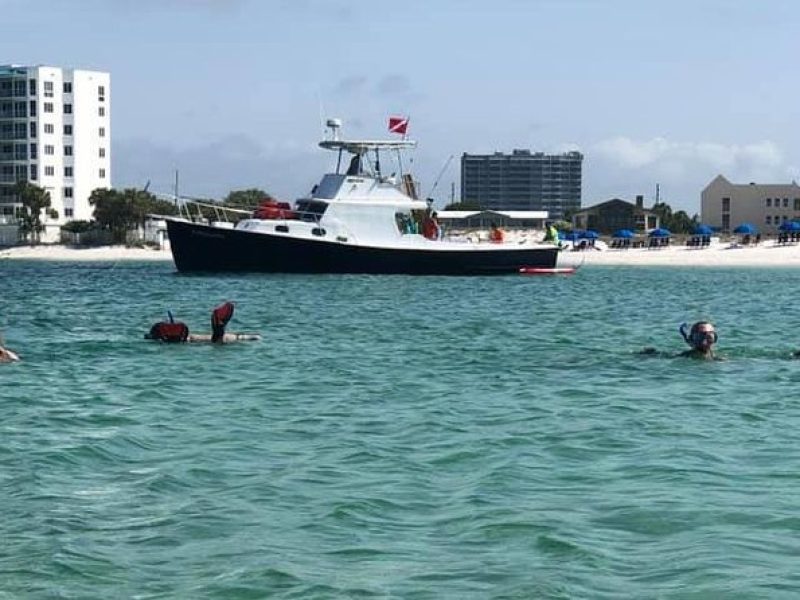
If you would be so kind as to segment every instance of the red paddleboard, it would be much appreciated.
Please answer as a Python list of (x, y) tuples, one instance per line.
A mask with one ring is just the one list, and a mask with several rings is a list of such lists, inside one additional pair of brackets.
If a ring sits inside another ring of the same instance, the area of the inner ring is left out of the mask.
[(577, 268), (573, 267), (550, 268), (540, 267), (523, 267), (519, 269), (520, 274), (533, 275), (568, 275), (576, 272)]

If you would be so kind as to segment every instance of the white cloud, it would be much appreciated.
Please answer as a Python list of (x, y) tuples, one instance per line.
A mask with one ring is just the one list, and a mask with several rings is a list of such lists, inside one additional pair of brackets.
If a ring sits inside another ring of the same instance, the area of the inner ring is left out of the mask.
[(703, 170), (709, 170), (721, 172), (734, 179), (741, 175), (747, 178), (781, 178), (786, 176), (787, 167), (782, 151), (775, 143), (768, 140), (744, 145), (727, 145), (710, 142), (694, 142), (672, 141), (659, 137), (648, 140), (640, 141), (625, 137), (616, 137), (598, 142), (591, 149), (598, 157), (620, 168), (629, 170), (648, 169), (677, 176)]
[(754, 181), (764, 183), (785, 183), (798, 177), (798, 168), (789, 164), (780, 146), (774, 142), (767, 140), (744, 144), (727, 144), (703, 141), (674, 141), (659, 136), (645, 141), (620, 136), (599, 141), (585, 149), (586, 190), (592, 189), (591, 196), (583, 198), (585, 205), (615, 196), (626, 198), (639, 194), (652, 195), (656, 183), (660, 185), (663, 199), (677, 207), (693, 211), (698, 211), (701, 190), (717, 175), (722, 174), (735, 183)]

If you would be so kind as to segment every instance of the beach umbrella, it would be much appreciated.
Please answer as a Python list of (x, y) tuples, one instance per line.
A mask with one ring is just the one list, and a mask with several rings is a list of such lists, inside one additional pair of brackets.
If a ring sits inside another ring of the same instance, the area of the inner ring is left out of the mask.
[(736, 234), (752, 235), (757, 233), (756, 228), (752, 224), (748, 223), (743, 223), (736, 227), (732, 232)]
[(652, 230), (649, 234), (649, 236), (654, 237), (658, 237), (662, 238), (671, 236), (671, 232), (667, 229), (663, 228), (659, 228)]
[(696, 226), (693, 232), (696, 235), (710, 235), (713, 233), (713, 229), (707, 225), (701, 224)]
[(626, 239), (630, 239), (636, 236), (635, 235), (634, 232), (628, 229), (622, 229), (615, 231), (612, 237), (617, 238)]
[(575, 242), (580, 239), (584, 237), (584, 231), (580, 230), (574, 230), (570, 232), (559, 231), (558, 234), (559, 239), (565, 241), (570, 241)]
[(794, 221), (787, 221), (782, 223), (779, 229), (782, 231), (795, 232), (800, 231), (800, 222)]
[(586, 239), (597, 239), (599, 236), (598, 232), (589, 229), (584, 232), (582, 237)]

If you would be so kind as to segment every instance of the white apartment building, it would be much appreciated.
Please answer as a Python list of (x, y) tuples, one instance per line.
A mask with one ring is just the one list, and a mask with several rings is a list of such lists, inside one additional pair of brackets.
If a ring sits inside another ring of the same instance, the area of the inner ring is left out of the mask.
[(750, 223), (762, 232), (769, 234), (775, 234), (782, 223), (794, 220), (800, 220), (800, 186), (795, 182), (788, 184), (734, 184), (721, 175), (717, 175), (701, 193), (701, 222), (728, 232), (744, 223)]
[(0, 65), (0, 244), (16, 243), (16, 213), (20, 205), (12, 189), (18, 180), (27, 180), (48, 190), (51, 200), (51, 206), (59, 214), (56, 220), (42, 215), (46, 228), (43, 240), (56, 241), (60, 225), (72, 220), (91, 220), (94, 208), (87, 201), (94, 188), (111, 188), (111, 132), (110, 73), (44, 66)]

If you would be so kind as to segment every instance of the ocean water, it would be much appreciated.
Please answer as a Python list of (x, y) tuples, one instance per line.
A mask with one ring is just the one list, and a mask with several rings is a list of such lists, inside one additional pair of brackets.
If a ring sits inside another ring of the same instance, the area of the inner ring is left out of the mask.
[[(573, 277), (432, 278), (363, 276), (181, 276), (168, 264), (71, 264), (0, 262), (0, 329), (24, 362), (0, 367), (0, 598), (797, 598), (800, 591), (800, 362), (788, 357), (800, 344), (800, 270), (586, 267)], [(259, 331), (264, 341), (227, 346), (165, 345), (144, 341), (141, 335), (170, 309), (194, 331), (208, 331), (210, 308), (228, 298), (238, 303), (229, 331)], [(706, 317), (717, 323), (724, 363), (639, 356), (644, 345), (675, 353), (684, 349), (676, 325)]]

